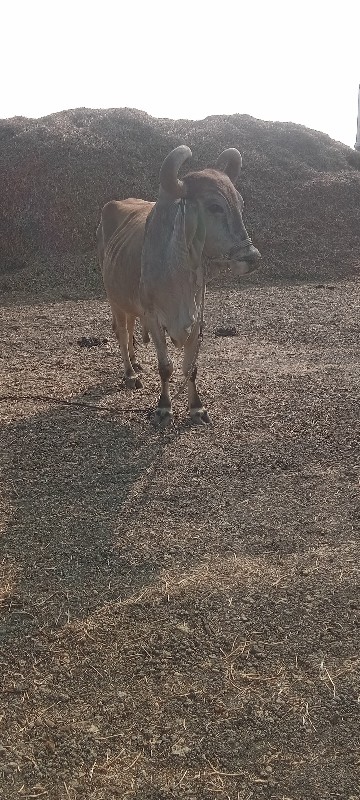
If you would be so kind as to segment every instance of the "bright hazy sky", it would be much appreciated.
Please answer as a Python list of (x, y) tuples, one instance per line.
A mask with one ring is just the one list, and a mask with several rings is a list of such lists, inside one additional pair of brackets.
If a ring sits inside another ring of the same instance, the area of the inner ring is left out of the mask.
[(212, 114), (246, 113), (261, 119), (297, 122), (324, 132), (353, 147), (356, 136), (357, 99), (360, 76), (360, 4), (358, 0), (284, 2), (277, 0), (124, 0), (71, 1), (9, 0), (1, 4), (1, 29), (0, 65), (1, 69), (0, 117), (21, 116), (36, 117), (74, 107), (131, 107), (141, 109), (156, 117), (199, 119)]

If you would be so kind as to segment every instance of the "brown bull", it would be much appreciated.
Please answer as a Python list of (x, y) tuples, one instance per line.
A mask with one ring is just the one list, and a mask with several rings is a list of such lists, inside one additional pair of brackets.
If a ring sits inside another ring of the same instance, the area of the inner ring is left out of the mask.
[(243, 200), (234, 185), (241, 168), (241, 154), (234, 148), (226, 150), (219, 156), (216, 168), (187, 173), (181, 181), (178, 176), (179, 168), (192, 154), (188, 147), (181, 145), (169, 154), (161, 166), (159, 198), (155, 203), (133, 198), (122, 201), (111, 201), (104, 206), (97, 234), (98, 249), (105, 287), (113, 315), (113, 329), (117, 337), (125, 366), (125, 380), (127, 387), (134, 389), (142, 386), (138, 373), (142, 370), (135, 357), (133, 338), (136, 317), (141, 321), (144, 341), (148, 341), (148, 331), (156, 347), (161, 385), (161, 393), (153, 421), (162, 427), (170, 423), (172, 415), (169, 381), (174, 370), (167, 349), (166, 332), (176, 346), (184, 349), (183, 372), (187, 380), (189, 409), (192, 422), (196, 424), (209, 423), (209, 417), (200, 400), (196, 387), (196, 362), (202, 306), (205, 289), (205, 263), (210, 260), (231, 262), (238, 274), (244, 275), (257, 267), (260, 255), (248, 235), (242, 219)]

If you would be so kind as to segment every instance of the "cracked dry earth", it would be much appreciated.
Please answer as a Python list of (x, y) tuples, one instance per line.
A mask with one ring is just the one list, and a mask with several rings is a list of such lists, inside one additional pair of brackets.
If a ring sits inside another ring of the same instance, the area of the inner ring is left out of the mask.
[[(1, 412), (1, 639), (0, 798), (164, 800), (168, 798), (251, 800), (360, 800), (360, 672), (358, 607), (359, 533), (359, 283), (355, 280), (322, 285), (210, 288), (207, 296), (205, 337), (199, 361), (199, 385), (214, 425), (194, 430), (187, 422), (184, 397), (177, 401), (174, 428), (161, 434), (150, 427), (147, 413), (157, 399), (158, 384), (152, 347), (140, 351), (145, 369), (145, 388), (131, 395), (122, 388), (120, 359), (111, 333), (108, 306), (103, 299), (21, 301), (9, 295), (2, 309)], [(232, 336), (214, 335), (221, 328)]]

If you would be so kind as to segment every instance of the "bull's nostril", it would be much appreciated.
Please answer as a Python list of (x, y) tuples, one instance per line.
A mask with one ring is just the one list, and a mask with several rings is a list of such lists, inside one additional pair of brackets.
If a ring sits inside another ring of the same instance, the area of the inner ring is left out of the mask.
[(261, 255), (259, 251), (255, 248), (250, 239), (245, 239), (247, 240), (242, 240), (241, 246), (233, 249), (229, 255), (230, 259), (234, 259), (238, 261), (245, 261), (249, 263), (254, 263), (261, 259)]

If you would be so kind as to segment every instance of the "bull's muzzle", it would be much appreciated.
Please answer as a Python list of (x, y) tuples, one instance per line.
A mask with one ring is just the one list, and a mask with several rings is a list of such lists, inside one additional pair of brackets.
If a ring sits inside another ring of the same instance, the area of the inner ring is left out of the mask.
[(254, 263), (258, 262), (261, 258), (260, 252), (256, 249), (252, 243), (251, 239), (246, 239), (240, 244), (231, 249), (229, 256), (230, 260), (241, 261), (246, 261), (250, 263)]
[(250, 273), (258, 267), (261, 256), (260, 252), (253, 245), (249, 238), (242, 246), (233, 248), (229, 254), (229, 258), (232, 270), (235, 275), (240, 276)]

